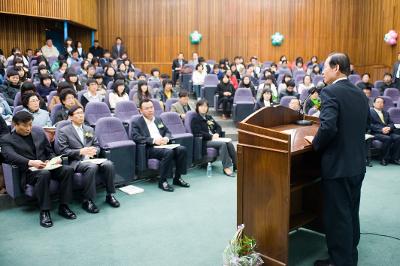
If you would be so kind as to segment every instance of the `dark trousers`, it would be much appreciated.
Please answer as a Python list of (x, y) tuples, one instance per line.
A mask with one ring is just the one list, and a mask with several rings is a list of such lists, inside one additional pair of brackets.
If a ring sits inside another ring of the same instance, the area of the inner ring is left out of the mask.
[(355, 266), (358, 262), (358, 252), (357, 248), (360, 238), (359, 208), (362, 182), (364, 178), (364, 174), (347, 178), (323, 179), (322, 184), (324, 203), (324, 223), (326, 234), (326, 239), (330, 258), (335, 266)]
[(231, 96), (225, 96), (221, 98), (219, 98), (218, 104), (219, 106), (222, 102), (222, 111), (224, 115), (229, 115), (231, 114), (231, 110), (233, 102), (233, 97)]
[(115, 193), (114, 181), (115, 173), (115, 169), (113, 163), (108, 160), (99, 165), (87, 162), (88, 163), (79, 163), (76, 168), (76, 171), (82, 173), (84, 181), (84, 185), (83, 194), (84, 200), (95, 200), (96, 196), (96, 174), (100, 174), (106, 187), (107, 194)]
[(173, 178), (173, 162), (175, 162), (175, 166), (176, 168), (175, 173), (175, 177), (179, 177), (186, 174), (187, 170), (187, 152), (185, 146), (179, 146), (173, 150), (167, 149), (157, 149), (152, 147), (148, 149), (149, 158), (154, 158), (160, 160), (160, 183), (164, 182), (169, 178)]
[(223, 168), (227, 168), (232, 166), (232, 163), (236, 168), (237, 164), (237, 160), (236, 151), (232, 142), (224, 142), (216, 140), (214, 141), (207, 141), (207, 147), (211, 147), (217, 149), (222, 162)]
[(172, 80), (174, 85), (176, 85), (176, 83), (179, 79), (180, 75), (180, 71), (173, 70), (172, 73)]
[(383, 144), (381, 151), (381, 159), (390, 160), (395, 160), (400, 159), (400, 135), (392, 133), (390, 135), (380, 134), (376, 134), (374, 138), (382, 142)]
[(27, 183), (33, 185), (34, 185), (34, 193), (38, 200), (39, 206), (41, 211), (46, 210), (50, 210), (51, 206), (50, 201), (50, 180), (53, 179), (58, 181), (60, 185), (60, 204), (69, 204), (72, 198), (73, 181), (73, 177), (74, 171), (72, 167), (68, 166), (63, 166), (58, 168), (57, 168), (50, 171), (46, 170), (33, 171), (27, 171)]

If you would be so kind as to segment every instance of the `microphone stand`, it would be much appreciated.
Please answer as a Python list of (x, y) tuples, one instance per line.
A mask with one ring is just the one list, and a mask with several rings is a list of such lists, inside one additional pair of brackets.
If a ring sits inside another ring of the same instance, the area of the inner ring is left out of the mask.
[[(304, 126), (308, 126), (312, 125), (312, 121), (308, 120), (305, 119), (305, 117), (306, 113), (305, 115), (306, 109), (305, 111), (307, 101), (310, 99), (311, 95), (310, 92), (305, 100), (304, 99), (303, 106), (303, 119), (301, 120), (297, 120), (296, 123), (298, 125)], [(300, 111), (299, 112), (300, 114)]]

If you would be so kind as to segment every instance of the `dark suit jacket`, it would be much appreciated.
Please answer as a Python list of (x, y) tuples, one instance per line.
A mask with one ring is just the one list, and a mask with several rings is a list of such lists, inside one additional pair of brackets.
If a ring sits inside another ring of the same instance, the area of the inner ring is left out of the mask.
[(388, 112), (384, 111), (385, 110), (382, 111), (385, 123), (383, 123), (379, 117), (378, 113), (376, 112), (374, 108), (371, 108), (370, 111), (370, 125), (371, 133), (374, 134), (382, 134), (382, 128), (386, 127), (390, 127), (391, 128), (391, 132), (393, 132), (395, 128), (394, 125), (394, 124), (391, 119)]
[(97, 151), (97, 157), (100, 152), (100, 147), (96, 136), (93, 129), (89, 126), (83, 125), (83, 129), (84, 133), (85, 143), (82, 143), (75, 129), (72, 124), (70, 124), (65, 126), (59, 131), (58, 138), (59, 147), (62, 154), (68, 156), (69, 162), (71, 167), (75, 169), (79, 163), (85, 156), (80, 155), (80, 149), (86, 147), (92, 147), (90, 146), (96, 147)]
[(210, 124), (210, 129), (213, 134), (218, 133), (220, 136), (222, 132), (222, 129), (220, 125), (214, 120), (212, 116), (208, 115), (205, 116), (205, 120), (200, 114), (197, 113), (192, 119), (191, 123), (191, 127), (193, 135), (196, 136), (200, 136), (203, 138), (202, 147), (202, 153), (203, 155), (207, 154), (207, 141), (211, 140), (212, 138), (212, 134), (210, 134), (209, 130), (209, 126)]
[(111, 54), (114, 59), (116, 59), (121, 58), (122, 54), (126, 53), (126, 49), (124, 45), (122, 44), (121, 44), (119, 52), (118, 53), (117, 45), (114, 45), (112, 48)]
[[(256, 102), (254, 109), (255, 111), (260, 109), (264, 107), (265, 107), (264, 100), (261, 98), (260, 100)], [(273, 102), (272, 100), (271, 102), (271, 107), (277, 106), (278, 104)]]
[(393, 78), (397, 79), (396, 78), (396, 75), (399, 67), (400, 65), (400, 61), (396, 61), (393, 66), (393, 70), (392, 74)]
[(51, 146), (45, 134), (42, 129), (37, 127), (33, 127), (31, 133), (33, 141), (35, 148), (35, 153), (32, 153), (30, 148), (20, 135), (19, 135), (14, 131), (9, 134), (4, 135), (1, 140), (1, 151), (6, 163), (18, 166), (21, 176), (21, 184), (23, 189), (26, 184), (26, 173), (29, 167), (28, 164), (29, 160), (40, 160), (44, 161), (52, 159), (55, 155)]
[(314, 149), (322, 153), (321, 163), (322, 177), (331, 179), (338, 178), (351, 177), (365, 173), (365, 160), (366, 156), (365, 145), (365, 135), (369, 122), (369, 108), (367, 100), (364, 94), (354, 85), (347, 79), (341, 80), (334, 84), (328, 86), (323, 89), (320, 95), (321, 100), (320, 127), (313, 141)]
[(188, 63), (184, 58), (182, 61), (182, 65), (179, 64), (179, 60), (178, 59), (174, 59), (172, 65), (172, 70), (175, 70), (176, 68), (180, 68), (184, 66), (184, 65)]
[[(153, 138), (151, 138), (146, 122), (142, 115), (137, 121), (137, 122), (132, 123), (132, 138), (136, 143), (140, 143), (145, 144), (148, 146), (154, 146), (153, 142)], [(155, 119), (155, 123), (157, 126), (161, 136), (164, 137), (171, 139), (171, 134), (167, 127), (165, 125), (160, 118), (156, 117)]]

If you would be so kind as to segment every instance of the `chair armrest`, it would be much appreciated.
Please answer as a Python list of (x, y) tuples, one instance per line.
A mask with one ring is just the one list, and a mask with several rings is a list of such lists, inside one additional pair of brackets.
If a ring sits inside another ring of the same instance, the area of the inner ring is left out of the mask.
[(137, 143), (136, 146), (136, 161), (137, 171), (140, 172), (145, 171), (147, 168), (147, 159), (148, 159), (146, 155), (146, 144), (141, 143)]
[(23, 192), (21, 188), (21, 179), (18, 167), (17, 166), (3, 163), (2, 166), (3, 168), (3, 172), (5, 183), (7, 193), (14, 199), (15, 199), (23, 195)]

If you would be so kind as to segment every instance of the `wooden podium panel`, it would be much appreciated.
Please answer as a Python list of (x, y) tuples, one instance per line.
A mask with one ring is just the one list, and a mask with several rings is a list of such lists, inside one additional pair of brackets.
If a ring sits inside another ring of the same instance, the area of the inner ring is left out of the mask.
[(306, 116), (307, 120), (313, 120), (313, 126), (299, 126), (294, 122), (303, 118), (299, 113), (282, 106), (262, 108), (248, 117), (239, 124), (239, 138), (237, 151), (238, 155), (238, 192), (237, 220), (238, 224), (246, 224), (245, 233), (257, 239), (257, 249), (264, 257), (265, 265), (287, 265), (288, 260), (289, 232), (300, 227), (307, 227), (321, 232), (321, 219), (320, 166), (320, 159), (304, 137), (310, 135), (314, 136), (318, 130), (319, 122), (317, 118)]

